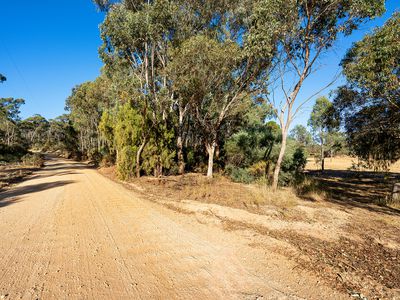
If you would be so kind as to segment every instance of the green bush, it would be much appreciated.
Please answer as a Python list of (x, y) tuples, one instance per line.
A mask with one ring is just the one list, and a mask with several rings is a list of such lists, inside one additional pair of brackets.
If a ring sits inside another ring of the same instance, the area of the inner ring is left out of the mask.
[(255, 177), (249, 172), (249, 170), (242, 168), (238, 168), (232, 165), (228, 165), (226, 168), (226, 171), (229, 175), (232, 180), (232, 181), (236, 182), (245, 183), (251, 183), (255, 181)]
[(295, 185), (303, 180), (304, 176), (303, 171), (307, 162), (306, 155), (304, 149), (300, 147), (295, 149), (292, 153), (289, 152), (284, 158), (282, 163), (281, 170), (279, 177), (279, 181), (280, 185), (284, 186)]
[(123, 180), (126, 180), (134, 176), (134, 172), (136, 165), (136, 155), (137, 149), (138, 148), (134, 147), (125, 146), (119, 151), (119, 155), (117, 157), (116, 164), (118, 177)]
[(19, 145), (15, 145), (9, 146), (2, 144), (0, 144), (0, 161), (11, 162), (16, 162), (20, 161), (22, 157), (28, 153), (27, 148)]
[(36, 153), (29, 153), (25, 155), (21, 158), (22, 162), (25, 166), (42, 167), (44, 166), (44, 158), (42, 154)]

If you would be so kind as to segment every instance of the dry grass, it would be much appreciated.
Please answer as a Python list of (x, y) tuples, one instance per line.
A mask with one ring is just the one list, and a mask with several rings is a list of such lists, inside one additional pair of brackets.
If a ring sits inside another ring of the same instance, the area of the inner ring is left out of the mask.
[[(262, 213), (264, 206), (273, 206), (280, 210), (289, 210), (295, 207), (302, 201), (296, 194), (297, 191), (291, 188), (283, 188), (273, 193), (270, 187), (263, 184), (249, 184), (249, 185), (233, 182), (227, 178), (217, 175), (214, 178), (210, 179), (200, 174), (190, 173), (182, 176), (171, 176), (159, 178), (149, 177), (144, 177), (137, 179), (132, 179), (130, 185), (145, 195), (157, 195), (157, 197), (177, 201), (192, 200), (207, 203), (217, 204), (234, 208), (238, 208), (257, 213)], [(115, 174), (113, 166), (99, 170), (102, 174), (115, 179)]]
[(263, 205), (272, 205), (278, 207), (282, 209), (288, 209), (294, 207), (298, 205), (300, 200), (293, 189), (289, 188), (282, 188), (274, 192), (269, 186), (254, 185), (250, 185), (246, 188), (250, 191), (249, 197), (250, 195), (253, 200), (253, 202), (260, 206)]
[[(352, 157), (348, 156), (337, 156), (339, 157), (327, 158), (325, 160), (325, 169), (328, 170), (347, 170), (351, 169), (353, 165), (358, 163), (358, 162), (357, 158)], [(315, 159), (313, 158), (309, 158), (307, 162), (306, 169), (306, 170), (313, 171), (320, 170), (320, 165), (316, 163)], [(390, 172), (400, 172), (400, 161), (398, 161), (390, 167)], [(364, 169), (361, 171), (374, 171), (371, 169)]]

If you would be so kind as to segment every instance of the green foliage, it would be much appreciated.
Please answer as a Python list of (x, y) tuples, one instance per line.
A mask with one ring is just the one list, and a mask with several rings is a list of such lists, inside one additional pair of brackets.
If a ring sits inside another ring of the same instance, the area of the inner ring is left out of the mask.
[(163, 173), (163, 168), (168, 169), (172, 168), (174, 163), (174, 159), (176, 154), (174, 148), (174, 131), (167, 128), (167, 126), (161, 125), (157, 128), (158, 134), (150, 139), (144, 150), (142, 157), (143, 157), (143, 170), (148, 174), (152, 173), (156, 176), (161, 176)]
[(399, 42), (400, 36), (400, 12), (395, 12), (383, 27), (377, 29), (371, 34), (367, 35), (360, 41), (354, 44), (352, 48), (347, 53), (341, 64), (343, 67), (343, 71), (349, 84), (349, 87), (366, 97), (366, 102), (370, 99), (383, 99), (388, 106), (393, 105), (398, 107), (400, 100), (400, 71), (399, 67), (400, 63), (400, 46)]
[(21, 145), (24, 144), (21, 138), (20, 131), (18, 125), (19, 120), (20, 122), (20, 106), (26, 102), (22, 99), (6, 98), (0, 98), (0, 142), (9, 146), (19, 144)]
[(246, 184), (254, 182), (255, 178), (247, 169), (239, 168), (236, 167), (231, 165), (228, 165), (226, 168), (226, 172), (229, 174), (231, 179), (235, 182), (248, 183)]
[(92, 82), (86, 82), (77, 86), (73, 89), (71, 94), (66, 101), (66, 107), (70, 112), (70, 119), (75, 129), (79, 136), (79, 149), (82, 154), (89, 159), (93, 159), (101, 149), (101, 144), (99, 140), (99, 129), (98, 127), (103, 110), (109, 107), (108, 86), (107, 78), (100, 77)]
[(252, 26), (249, 31), (248, 38), (248, 43), (249, 51), (272, 57), (276, 51), (280, 51), (280, 46), (286, 47), (285, 51), (291, 55), (293, 59), (298, 59), (306, 48), (318, 50), (330, 48), (340, 33), (348, 35), (366, 20), (380, 15), (385, 11), (384, 0), (375, 1), (365, 0), (338, 0), (315, 1), (311, 2), (306, 0), (258, 0), (255, 4), (252, 16)]
[(353, 45), (342, 62), (343, 70), (348, 82), (337, 90), (335, 102), (336, 114), (340, 116), (345, 127), (349, 145), (354, 153), (370, 167), (385, 169), (400, 158), (400, 73), (399, 65), (400, 61), (400, 13), (396, 12), (383, 26)]
[(228, 163), (238, 167), (246, 168), (262, 160), (267, 161), (270, 157), (273, 145), (278, 142), (280, 138), (278, 125), (273, 122), (265, 124), (260, 123), (254, 126), (246, 127), (241, 130), (226, 141), (225, 146), (226, 154)]
[(49, 122), (45, 118), (39, 115), (35, 115), (20, 122), (19, 125), (22, 137), (26, 140), (30, 148), (43, 149), (45, 147), (49, 137), (48, 138)]
[(301, 125), (296, 125), (290, 132), (290, 133), (289, 137), (297, 141), (299, 145), (305, 148), (309, 147), (312, 143), (312, 136), (305, 126)]
[(312, 130), (315, 134), (319, 135), (328, 130), (326, 123), (327, 113), (329, 112), (333, 105), (329, 100), (328, 98), (324, 97), (320, 97), (318, 98), (317, 98), (316, 102), (313, 107), (308, 124), (312, 129)]
[(303, 171), (307, 162), (307, 158), (303, 148), (299, 148), (295, 147), (289, 145), (286, 154), (282, 163), (281, 172), (279, 178), (280, 185), (286, 186), (289, 185), (293, 185), (297, 182), (303, 178)]
[(117, 167), (117, 171), (120, 178), (125, 179), (133, 176), (136, 163), (136, 158), (137, 152), (143, 140), (142, 141), (143, 133), (143, 117), (132, 107), (130, 103), (127, 103), (118, 108), (116, 115), (114, 127), (113, 131), (115, 135), (114, 137), (115, 141), (115, 147), (117, 155), (116, 163)]
[(22, 99), (8, 98), (0, 98), (0, 112), (1, 116), (15, 122), (20, 120), (19, 113), (20, 115), (20, 108), (25, 102), (26, 101)]
[(46, 146), (47, 150), (54, 151), (60, 151), (65, 153), (68, 158), (81, 158), (80, 152), (78, 150), (78, 145), (77, 134), (73, 126), (69, 115), (65, 114), (49, 121), (48, 138)]
[(321, 168), (323, 172), (324, 168), (324, 160), (327, 152), (332, 158), (335, 153), (341, 151), (345, 146), (345, 142), (343, 134), (338, 131), (339, 128), (335, 118), (332, 118), (332, 111), (334, 111), (334, 107), (332, 103), (325, 97), (319, 97), (316, 101), (310, 116), (308, 123), (312, 130), (314, 137), (315, 141), (319, 144), (319, 151), (316, 153), (314, 153), (315, 158), (321, 163)]
[[(271, 167), (277, 162), (281, 139), (279, 126), (274, 122), (269, 122), (263, 125), (259, 120), (259, 123), (246, 127), (228, 139), (225, 145), (227, 166), (225, 170), (228, 175), (236, 182), (250, 183), (258, 179), (265, 178), (269, 181)], [(279, 178), (281, 185), (287, 185), (295, 183), (302, 173), (307, 162), (306, 155), (304, 148), (292, 139), (288, 140), (287, 150), (282, 163), (282, 170)]]
[[(289, 128), (295, 116), (307, 100), (297, 104), (295, 103), (305, 81), (314, 70), (320, 56), (331, 47), (340, 34), (348, 35), (361, 24), (365, 21), (379, 15), (384, 12), (384, 0), (375, 1), (365, 0), (328, 0), (320, 1), (298, 0), (259, 0), (255, 2), (253, 12), (250, 18), (251, 25), (245, 37), (244, 43), (248, 54), (258, 57), (265, 56), (270, 62), (266, 70), (272, 73), (270, 84), (267, 88), (278, 88), (283, 90), (283, 99), (275, 99), (276, 92), (269, 95), (269, 100), (273, 106), (281, 127), (283, 140), (274, 173), (272, 185), (276, 191), (282, 160), (286, 150), (286, 140)], [(275, 81), (280, 81), (277, 85)]]
[(8, 146), (4, 144), (0, 144), (0, 161), (5, 162), (17, 162), (21, 160), (21, 159), (28, 151), (25, 146), (21, 145), (16, 145)]
[(236, 75), (242, 58), (241, 50), (237, 43), (229, 40), (221, 42), (204, 35), (199, 35), (185, 41), (176, 51), (172, 52), (172, 60), (168, 70), (170, 76), (174, 83), (173, 87), (175, 92), (181, 97), (190, 100), (189, 107), (198, 134), (209, 154), (209, 163), (208, 176), (212, 176), (213, 155), (218, 141), (227, 130), (227, 125), (231, 130), (241, 118), (251, 107), (252, 103), (248, 93), (241, 87), (242, 83)]

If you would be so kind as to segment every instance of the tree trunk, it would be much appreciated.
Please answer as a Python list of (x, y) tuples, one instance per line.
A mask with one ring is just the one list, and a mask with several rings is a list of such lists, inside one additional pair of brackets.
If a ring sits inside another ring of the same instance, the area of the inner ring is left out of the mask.
[(270, 172), (270, 167), (271, 163), (270, 156), (272, 151), (273, 145), (273, 141), (269, 146), (269, 147), (266, 151), (264, 155), (264, 161), (266, 162), (265, 171), (265, 179), (268, 181), (270, 178), (269, 174)]
[(138, 178), (140, 177), (140, 173), (141, 167), (140, 162), (141, 154), (147, 142), (145, 138), (144, 140), (140, 146), (137, 152), (136, 157), (136, 177)]
[(182, 175), (184, 174), (185, 166), (183, 154), (183, 139), (182, 135), (183, 135), (182, 125), (180, 122), (178, 130), (177, 146), (178, 150), (177, 156), (178, 156), (178, 172), (181, 176)]
[(213, 176), (213, 163), (215, 150), (216, 146), (216, 142), (214, 140), (211, 145), (209, 144), (206, 145), (206, 147), (208, 154), (208, 165), (207, 176), (208, 178), (212, 178)]
[(182, 136), (179, 134), (177, 142), (178, 154), (177, 152), (178, 158), (178, 173), (181, 175), (183, 175), (185, 170), (185, 165), (183, 155), (183, 145)]
[(186, 109), (183, 109), (182, 105), (180, 105), (179, 108), (179, 116), (178, 133), (177, 144), (178, 154), (177, 152), (178, 160), (178, 173), (183, 176), (185, 169), (185, 165), (183, 153), (183, 124), (184, 116)]
[(280, 151), (277, 162), (275, 168), (274, 172), (273, 177), (272, 187), (273, 191), (276, 191), (278, 187), (279, 173), (280, 173), (281, 165), (285, 153), (287, 140), (287, 134), (288, 128), (285, 128), (282, 132), (282, 141)]
[(325, 161), (324, 150), (324, 145), (325, 144), (321, 143), (321, 172), (324, 172), (324, 165)]

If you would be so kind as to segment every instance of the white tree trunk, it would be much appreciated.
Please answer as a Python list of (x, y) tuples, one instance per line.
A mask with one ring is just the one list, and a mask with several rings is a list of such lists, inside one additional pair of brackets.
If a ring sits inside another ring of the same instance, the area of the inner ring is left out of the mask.
[(206, 147), (208, 154), (208, 165), (207, 176), (208, 178), (212, 178), (213, 176), (213, 163), (215, 150), (216, 146), (216, 142), (214, 142), (210, 145), (206, 145)]
[(287, 133), (288, 129), (286, 127), (282, 132), (282, 141), (280, 151), (277, 162), (275, 168), (274, 172), (272, 185), (273, 191), (276, 191), (278, 187), (279, 173), (280, 173), (281, 165), (285, 153), (287, 140)]

